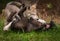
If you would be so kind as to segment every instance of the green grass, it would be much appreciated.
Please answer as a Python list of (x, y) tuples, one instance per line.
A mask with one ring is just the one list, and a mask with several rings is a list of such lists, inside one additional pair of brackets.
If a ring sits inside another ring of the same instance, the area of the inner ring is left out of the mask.
[(3, 25), (4, 23), (3, 19), (0, 19), (0, 41), (60, 41), (60, 26), (58, 24), (57, 27), (58, 25), (57, 29), (53, 28), (55, 29), (51, 29), (47, 31), (40, 31), (36, 32), (34, 31), (27, 33), (17, 32), (11, 31), (5, 32), (1, 29), (3, 29)]

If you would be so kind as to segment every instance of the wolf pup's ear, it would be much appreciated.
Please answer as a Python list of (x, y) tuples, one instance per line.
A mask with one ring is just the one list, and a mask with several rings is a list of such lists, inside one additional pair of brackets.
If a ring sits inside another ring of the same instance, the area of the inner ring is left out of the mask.
[(22, 4), (23, 7), (25, 7), (25, 4)]
[(29, 11), (30, 9), (30, 7), (28, 6)]
[(51, 28), (52, 27), (57, 25), (53, 22), (55, 21), (50, 21)]

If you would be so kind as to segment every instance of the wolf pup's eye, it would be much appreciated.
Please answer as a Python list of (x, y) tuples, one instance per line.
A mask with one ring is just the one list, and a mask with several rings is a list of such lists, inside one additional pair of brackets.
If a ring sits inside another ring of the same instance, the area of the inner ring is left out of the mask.
[(37, 20), (39, 20), (38, 18)]

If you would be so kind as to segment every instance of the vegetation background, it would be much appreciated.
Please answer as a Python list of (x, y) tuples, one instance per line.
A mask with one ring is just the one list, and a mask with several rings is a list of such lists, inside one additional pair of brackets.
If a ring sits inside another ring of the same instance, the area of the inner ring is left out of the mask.
[[(36, 7), (37, 13), (39, 17), (47, 21), (50, 21), (51, 19), (55, 19), (53, 20), (57, 23), (60, 23), (59, 19), (60, 21), (60, 0), (0, 0), (0, 15), (2, 13), (2, 9), (4, 9), (7, 3), (11, 1), (18, 1), (27, 5), (28, 7), (29, 5), (32, 6), (33, 4), (37, 4)], [(48, 17), (48, 18), (47, 19), (47, 17)]]
[[(38, 31), (34, 31), (26, 33), (24, 33), (20, 31), (16, 32), (17, 31), (11, 31), (11, 30), (7, 32), (5, 32), (3, 31), (4, 21), (4, 17), (2, 15), (2, 9), (4, 9), (7, 3), (11, 1), (13, 1), (13, 0), (0, 0), (0, 41), (60, 41), (60, 20), (59, 22), (60, 18), (59, 15), (60, 17), (60, 0), (15, 0), (14, 1), (18, 1), (22, 2), (26, 4), (29, 3), (28, 6), (29, 4), (32, 5), (36, 3), (37, 4), (36, 9), (39, 16), (40, 17), (44, 19), (47, 21), (51, 20), (51, 18), (53, 18), (56, 24), (57, 28), (55, 27), (52, 28), (54, 29), (50, 29), (47, 31), (42, 31), (44, 30)], [(47, 15), (47, 16), (46, 17), (46, 15)], [(44, 17), (42, 17), (42, 16), (43, 16)], [(57, 23), (58, 23), (58, 24), (57, 25)]]

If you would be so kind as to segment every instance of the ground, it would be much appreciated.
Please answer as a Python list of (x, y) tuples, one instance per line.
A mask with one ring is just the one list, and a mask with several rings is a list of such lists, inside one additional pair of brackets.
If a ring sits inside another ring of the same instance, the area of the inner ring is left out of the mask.
[(5, 32), (1, 29), (3, 29), (4, 19), (2, 18), (0, 18), (0, 41), (60, 41), (60, 25), (58, 23), (57, 28), (57, 30), (54, 26), (54, 29), (50, 29), (47, 31), (38, 31), (36, 32), (37, 31), (32, 31), (28, 33), (24, 33), (19, 31), (18, 32), (12, 31), (11, 30), (7, 32)]

